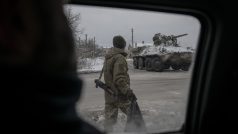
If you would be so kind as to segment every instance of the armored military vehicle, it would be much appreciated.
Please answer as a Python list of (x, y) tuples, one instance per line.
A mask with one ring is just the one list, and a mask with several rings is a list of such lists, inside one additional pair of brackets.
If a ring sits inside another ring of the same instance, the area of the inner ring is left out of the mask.
[(160, 33), (154, 34), (153, 41), (154, 42), (153, 46), (147, 46), (139, 47), (133, 50), (132, 53), (134, 54), (133, 59), (133, 65), (135, 69), (145, 69), (148, 71), (155, 71), (160, 72), (164, 70), (164, 69), (168, 69), (173, 68), (171, 69), (177, 70), (181, 69), (185, 71), (188, 71), (194, 54), (194, 50), (192, 48), (188, 47), (187, 48), (180, 46), (177, 41), (177, 38), (188, 35), (184, 34), (175, 36), (173, 35), (167, 36)]

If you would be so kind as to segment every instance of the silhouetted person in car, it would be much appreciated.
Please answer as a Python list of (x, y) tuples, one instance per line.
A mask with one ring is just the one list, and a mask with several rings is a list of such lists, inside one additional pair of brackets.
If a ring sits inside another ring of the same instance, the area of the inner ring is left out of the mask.
[(1, 110), (2, 133), (11, 133), (14, 131), (18, 133), (40, 133), (44, 134), (48, 133), (52, 134), (57, 133), (75, 134), (84, 133), (90, 133), (94, 134), (101, 133), (96, 129), (78, 118), (75, 108), (75, 105), (78, 100), (80, 95), (82, 82), (78, 79), (76, 71), (76, 61), (74, 57), (73, 42), (72, 35), (63, 12), (62, 4), (60, 0), (16, 0), (14, 1), (0, 1), (0, 12), (1, 16), (0, 25), (0, 57), (1, 97), (2, 101)]

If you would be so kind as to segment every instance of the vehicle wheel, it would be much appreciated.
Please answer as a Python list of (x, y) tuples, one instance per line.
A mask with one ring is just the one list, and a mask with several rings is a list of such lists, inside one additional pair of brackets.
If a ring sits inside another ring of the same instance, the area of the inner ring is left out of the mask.
[(170, 66), (173, 68), (171, 69), (178, 70), (182, 67), (180, 65), (174, 64)]
[(152, 67), (152, 59), (150, 58), (146, 58), (145, 62), (145, 66), (147, 71), (152, 71), (153, 70)]
[(183, 71), (188, 71), (190, 66), (191, 65), (182, 65), (181, 68)]
[(134, 69), (138, 69), (138, 62), (137, 58), (133, 58), (133, 63)]
[(170, 65), (168, 64), (164, 64), (164, 69), (169, 69), (170, 67)]
[(162, 72), (164, 68), (164, 67), (163, 63), (159, 57), (154, 57), (156, 58), (153, 58), (152, 62), (152, 66), (153, 70), (157, 71), (158, 72)]
[(139, 58), (138, 63), (138, 67), (141, 71), (144, 67), (144, 63), (143, 58)]

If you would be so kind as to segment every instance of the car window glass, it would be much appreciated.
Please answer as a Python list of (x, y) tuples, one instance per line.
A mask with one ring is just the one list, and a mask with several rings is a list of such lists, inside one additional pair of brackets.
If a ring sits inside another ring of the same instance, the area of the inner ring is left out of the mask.
[[(76, 108), (80, 116), (98, 128), (104, 131), (105, 115), (105, 105), (104, 90), (95, 87), (94, 80), (99, 78), (106, 55), (110, 52), (113, 45), (113, 37), (119, 35), (123, 37), (126, 43), (125, 51), (128, 55), (125, 58), (127, 62), (128, 72), (130, 79), (130, 87), (136, 95), (138, 104), (140, 108), (145, 124), (147, 132), (157, 132), (174, 131), (180, 129), (185, 120), (185, 114), (189, 89), (189, 85), (193, 68), (194, 58), (196, 51), (200, 29), (200, 22), (194, 17), (186, 15), (148, 11), (124, 9), (116, 8), (100, 7), (76, 5), (65, 5), (64, 9), (74, 36), (75, 48), (78, 65), (77, 68), (79, 76), (84, 81), (83, 92), (81, 98), (77, 104)], [(113, 129), (114, 132), (124, 132), (128, 117), (119, 109), (116, 123)], [(103, 74), (101, 82), (105, 82)]]

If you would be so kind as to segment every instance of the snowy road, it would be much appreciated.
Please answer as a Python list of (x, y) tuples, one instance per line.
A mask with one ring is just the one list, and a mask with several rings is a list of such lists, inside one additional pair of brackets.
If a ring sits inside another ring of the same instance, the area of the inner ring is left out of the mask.
[[(180, 71), (173, 71), (169, 70), (164, 72), (149, 72), (142, 70), (138, 70), (130, 69), (129, 73), (131, 80), (131, 87), (134, 91), (138, 99), (139, 107), (140, 105), (146, 124), (148, 132), (161, 132), (169, 130), (174, 130), (180, 128), (184, 120), (186, 108), (187, 100), (188, 90), (191, 74), (190, 72)], [(95, 88), (94, 79), (98, 78), (99, 73), (93, 73), (91, 74), (80, 74), (80, 78), (82, 78), (84, 82), (84, 88), (81, 99), (77, 107), (80, 114), (87, 120), (89, 120), (94, 124), (100, 128), (102, 128), (104, 118), (103, 114), (104, 102), (104, 98), (103, 89)], [(120, 113), (118, 123), (115, 129), (118, 132), (122, 132), (125, 124), (126, 117)]]

